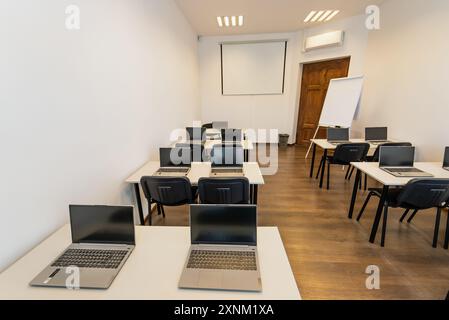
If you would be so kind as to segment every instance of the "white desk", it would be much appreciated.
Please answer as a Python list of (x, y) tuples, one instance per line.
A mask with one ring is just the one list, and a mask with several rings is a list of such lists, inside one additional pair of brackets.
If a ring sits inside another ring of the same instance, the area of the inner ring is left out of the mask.
[[(156, 161), (149, 161), (129, 177), (126, 182), (134, 185), (134, 189), (141, 222), (143, 226), (144, 220), (142, 202), (140, 194), (140, 181), (143, 176), (152, 176), (160, 167), (160, 163)], [(257, 204), (258, 198), (258, 186), (265, 184), (263, 176), (258, 163), (254, 162), (245, 162), (243, 165), (243, 170), (251, 185), (251, 201), (253, 204)], [(197, 185), (200, 178), (206, 177), (210, 177), (211, 169), (211, 162), (193, 162), (191, 168), (191, 169), (187, 176), (189, 179), (192, 185)]]
[[(379, 225), (383, 212), (382, 208), (390, 187), (401, 187), (405, 185), (414, 178), (404, 178), (396, 177), (384, 171), (380, 168), (378, 163), (360, 162), (362, 163), (351, 163), (357, 170), (357, 172), (350, 204), (348, 216), (352, 220), (356, 200), (358, 187), (360, 182), (361, 174), (364, 173), (366, 174), (383, 185), (383, 190), (373, 225), (369, 242), (374, 243)], [(442, 163), (418, 162), (413, 165), (419, 169), (431, 174), (436, 178), (449, 178), (449, 171), (443, 169)]]
[[(310, 178), (314, 177), (313, 176), (316, 156), (316, 150), (317, 146), (324, 150), (324, 157), (327, 157), (328, 152), (337, 148), (337, 145), (331, 143), (326, 139), (310, 139), (313, 146), (312, 158), (311, 163), (310, 174)], [(373, 144), (362, 139), (352, 139), (347, 143), (367, 143), (370, 145), (370, 149), (368, 155), (373, 155), (375, 151), (379, 146), (378, 144)], [(324, 175), (324, 165), (321, 168), (320, 189), (323, 187)]]
[(0, 299), (53, 300), (115, 300), (119, 299), (124, 300), (232, 300), (296, 300), (301, 299), (282, 241), (277, 228), (258, 228), (258, 248), (263, 288), (263, 292), (259, 293), (213, 291), (209, 290), (186, 290), (178, 289), (178, 282), (181, 275), (190, 244), (189, 228), (183, 227), (136, 227), (136, 248), (108, 290), (77, 290), (73, 291), (62, 288), (43, 288), (31, 287), (27, 284), (71, 243), (70, 228), (66, 225), (6, 270), (0, 274)]

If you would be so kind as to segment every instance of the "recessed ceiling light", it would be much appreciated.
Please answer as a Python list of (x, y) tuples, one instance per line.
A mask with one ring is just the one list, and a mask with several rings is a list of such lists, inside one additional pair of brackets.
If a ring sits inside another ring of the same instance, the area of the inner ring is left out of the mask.
[(338, 10), (322, 10), (316, 11), (318, 10), (312, 10), (307, 16), (304, 21), (305, 23), (312, 22), (318, 22), (329, 21), (335, 17), (340, 11)]
[(242, 16), (218, 16), (217, 19), (218, 26), (221, 27), (225, 26), (227, 27), (231, 27), (243, 26), (244, 22), (244, 16), (240, 15)]

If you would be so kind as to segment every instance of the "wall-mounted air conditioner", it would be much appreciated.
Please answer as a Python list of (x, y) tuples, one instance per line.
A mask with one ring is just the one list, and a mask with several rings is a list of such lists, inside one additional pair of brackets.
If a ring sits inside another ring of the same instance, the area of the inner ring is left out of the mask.
[(305, 38), (303, 51), (306, 52), (322, 48), (337, 46), (342, 46), (344, 42), (344, 31), (335, 31), (318, 35)]

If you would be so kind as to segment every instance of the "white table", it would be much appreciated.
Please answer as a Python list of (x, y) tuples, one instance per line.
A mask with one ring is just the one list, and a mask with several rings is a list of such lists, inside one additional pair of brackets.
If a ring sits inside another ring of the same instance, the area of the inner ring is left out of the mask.
[[(329, 151), (336, 149), (338, 145), (332, 144), (326, 139), (310, 139), (313, 146), (312, 158), (311, 163), (310, 174), (310, 178), (313, 177), (317, 146), (324, 150), (324, 158), (328, 157), (327, 156)], [(378, 144), (373, 144), (363, 139), (352, 139), (347, 143), (368, 143), (370, 146), (369, 155), (372, 155), (379, 146)], [(321, 166), (320, 188), (324, 187), (323, 186), (324, 176), (324, 170), (325, 170), (324, 166)]]
[(66, 225), (43, 242), (10, 267), (0, 274), (0, 299), (53, 300), (114, 300), (118, 299), (125, 300), (244, 300), (296, 300), (301, 299), (280, 235), (277, 228), (258, 228), (258, 248), (263, 288), (263, 292), (259, 293), (216, 291), (206, 290), (188, 290), (178, 289), (178, 285), (190, 244), (189, 228), (183, 227), (136, 227), (136, 247), (110, 288), (106, 290), (69, 290), (62, 288), (45, 288), (31, 287), (27, 284), (67, 247), (71, 243), (70, 228)]
[[(383, 203), (384, 203), (389, 190), (392, 187), (402, 187), (415, 178), (408, 178), (396, 177), (386, 172), (379, 167), (379, 163), (362, 162), (360, 163), (351, 163), (357, 170), (357, 172), (349, 209), (348, 218), (352, 219), (357, 196), (357, 192), (361, 177), (361, 174), (364, 173), (370, 177), (383, 185), (383, 189), (379, 204), (371, 232), (370, 238), (370, 242), (374, 243), (383, 211)], [(431, 174), (436, 178), (449, 178), (449, 171), (443, 169), (442, 163), (422, 162), (418, 162), (413, 165), (421, 170)]]
[[(140, 181), (143, 176), (152, 176), (160, 167), (160, 162), (156, 161), (149, 161), (129, 177), (126, 182), (134, 185), (134, 188), (140, 220), (142, 225), (144, 224), (144, 219), (142, 203), (140, 192)], [(254, 162), (245, 162), (243, 165), (243, 170), (245, 177), (247, 177), (251, 186), (251, 203), (257, 204), (258, 200), (258, 186), (265, 184), (263, 176), (258, 163)], [(193, 162), (190, 171), (187, 176), (189, 179), (192, 185), (197, 185), (200, 178), (210, 177), (211, 169), (211, 162)]]

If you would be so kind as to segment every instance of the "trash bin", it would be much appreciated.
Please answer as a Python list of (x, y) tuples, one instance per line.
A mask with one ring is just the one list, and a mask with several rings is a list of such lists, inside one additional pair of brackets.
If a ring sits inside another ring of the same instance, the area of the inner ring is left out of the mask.
[(289, 135), (287, 134), (279, 134), (279, 146), (282, 147), (287, 147), (288, 145)]

